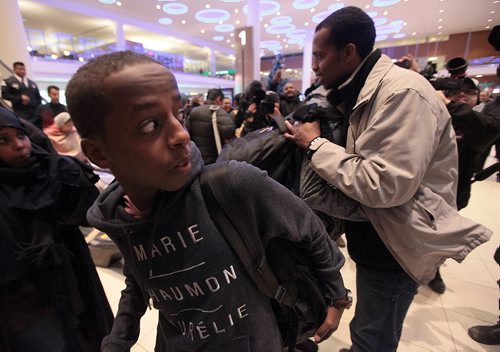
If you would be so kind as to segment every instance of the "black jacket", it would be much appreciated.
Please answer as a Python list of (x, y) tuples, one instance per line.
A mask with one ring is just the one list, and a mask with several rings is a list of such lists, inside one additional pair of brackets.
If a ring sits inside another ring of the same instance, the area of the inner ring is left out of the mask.
[(217, 108), (216, 114), (217, 118), (217, 124), (220, 136), (222, 146), (228, 141), (235, 137), (235, 125), (233, 120), (225, 110), (215, 105), (204, 104), (204, 105), (194, 108), (189, 115), (187, 126), (191, 139), (197, 146), (201, 153), (203, 161), (206, 164), (214, 163), (218, 156), (212, 123), (212, 112), (211, 107)]
[[(93, 186), (97, 179), (92, 171), (75, 159), (48, 153), (34, 145), (31, 160), (24, 166), (16, 169), (0, 165), (0, 351), (11, 351), (10, 336), (12, 332), (21, 330), (41, 317), (44, 311), (59, 311), (65, 319), (66, 341), (69, 350), (79, 352), (99, 352), (102, 338), (110, 331), (113, 315), (83, 236), (78, 226), (86, 224), (85, 213), (99, 191)], [(27, 291), (33, 299), (24, 299)]]
[(282, 95), (281, 97), (280, 95), (279, 105), (279, 109), (282, 115), (285, 117), (296, 110), (296, 109), (302, 105), (299, 95), (295, 95), (291, 97)]
[[(204, 204), (198, 178), (202, 165), (199, 153), (193, 144), (193, 170), (186, 185), (177, 192), (160, 192), (152, 218), (137, 221), (123, 210), (123, 190), (118, 183), (111, 184), (88, 212), (88, 220), (94, 226), (106, 232), (118, 246), (125, 260), (126, 289), (122, 293), (118, 311), (111, 334), (103, 340), (103, 352), (126, 351), (136, 342), (139, 335), (139, 321), (149, 302), (159, 311), (156, 351), (216, 351), (220, 352), (247, 351), (282, 351), (281, 340), (269, 300), (254, 287), (234, 254), (211, 220)], [(247, 164), (231, 161), (227, 182), (242, 196), (242, 202), (233, 206), (240, 206), (264, 238), (282, 237), (296, 243), (310, 259), (326, 297), (333, 298), (342, 297), (344, 290), (342, 279), (338, 275), (344, 259), (337, 247), (331, 242), (318, 219), (304, 203), (261, 171)]]
[(471, 180), (475, 171), (478, 157), (480, 153), (491, 147), (492, 143), (498, 138), (500, 127), (499, 121), (492, 117), (473, 110), (469, 104), (451, 102), (447, 104), (447, 108), (452, 118), (452, 124), (457, 137), (457, 141), (459, 168), (458, 172), (457, 207), (459, 210), (465, 207), (468, 203), (471, 191)]
[[(42, 128), (41, 121), (36, 119), (36, 109), (41, 104), (42, 100), (36, 83), (29, 79), (28, 79), (28, 86), (26, 86), (19, 81), (14, 75), (4, 80), (5, 85), (2, 85), (2, 98), (8, 100), (12, 103), (12, 107), (16, 115), (29, 121), (36, 125), (37, 127)], [(25, 94), (31, 99), (28, 105), (23, 105), (21, 95)]]

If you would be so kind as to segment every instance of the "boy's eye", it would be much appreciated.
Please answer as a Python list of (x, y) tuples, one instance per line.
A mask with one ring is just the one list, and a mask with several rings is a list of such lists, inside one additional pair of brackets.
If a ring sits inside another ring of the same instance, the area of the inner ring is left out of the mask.
[(27, 137), (26, 133), (21, 131), (19, 132), (18, 132), (17, 136), (19, 139), (23, 139)]
[(4, 144), (8, 142), (8, 138), (1, 136), (0, 137), (0, 143), (3, 144)]
[(150, 133), (155, 131), (159, 125), (159, 123), (158, 122), (154, 120), (150, 120), (141, 125), (140, 130), (144, 133)]

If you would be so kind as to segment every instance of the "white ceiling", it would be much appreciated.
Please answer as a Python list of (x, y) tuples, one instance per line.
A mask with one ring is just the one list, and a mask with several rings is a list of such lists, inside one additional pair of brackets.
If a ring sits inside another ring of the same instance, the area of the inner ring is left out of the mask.
[[(114, 4), (105, 4), (97, 0), (19, 0), (20, 7), (27, 26), (44, 30), (54, 29), (75, 35), (96, 31), (104, 27), (113, 28), (113, 20), (127, 24), (127, 36), (134, 35), (135, 40), (159, 40), (158, 46), (162, 46), (160, 37), (148, 36), (145, 31), (172, 36), (179, 41), (175, 47), (184, 47), (190, 43), (202, 46), (207, 46), (228, 54), (233, 52), (235, 39), (230, 32), (217, 32), (216, 28), (222, 24), (226, 28), (246, 26), (247, 17), (243, 12), (247, 0), (213, 0), (209, 1), (189, 0), (102, 0)], [(286, 54), (301, 52), (303, 47), (300, 41), (306, 30), (313, 30), (319, 20), (332, 11), (343, 6), (357, 6), (369, 12), (377, 25), (378, 47), (404, 45), (413, 42), (431, 40), (452, 34), (472, 31), (487, 30), (500, 23), (500, 0), (494, 0), (336, 0), (290, 0), (284, 1), (260, 0), (261, 11), (280, 11), (261, 17), (261, 42), (267, 43), (269, 48), (260, 48), (264, 56), (272, 55), (276, 49)], [(195, 19), (197, 12), (206, 10), (216, 10), (213, 14), (222, 16), (214, 23), (202, 23)], [(272, 29), (279, 32), (287, 27), (296, 30), (291, 33), (271, 34)], [(164, 11), (179, 10), (184, 14), (168, 14)], [(168, 18), (165, 24), (159, 24), (160, 18)], [(222, 36), (223, 40), (217, 41), (213, 39), (217, 36)], [(306, 7), (299, 10), (295, 7)]]

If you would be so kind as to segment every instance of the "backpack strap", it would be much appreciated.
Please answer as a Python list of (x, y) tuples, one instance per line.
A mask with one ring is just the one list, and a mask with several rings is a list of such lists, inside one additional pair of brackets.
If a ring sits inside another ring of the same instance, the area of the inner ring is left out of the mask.
[(217, 105), (210, 105), (211, 116), (212, 126), (214, 134), (214, 137), (218, 156), (220, 153), (222, 148), (220, 135), (217, 123), (217, 110), (221, 107)]
[(259, 291), (268, 297), (274, 299), (281, 304), (291, 307), (295, 306), (295, 299), (287, 294), (286, 288), (279, 284), (267, 261), (264, 248), (259, 234), (255, 232), (255, 227), (249, 224), (248, 220), (237, 205), (240, 201), (237, 195), (228, 184), (228, 161), (209, 165), (204, 167), (200, 175), (200, 185), (205, 202), (211, 218), (223, 236), (239, 258), (246, 271)]

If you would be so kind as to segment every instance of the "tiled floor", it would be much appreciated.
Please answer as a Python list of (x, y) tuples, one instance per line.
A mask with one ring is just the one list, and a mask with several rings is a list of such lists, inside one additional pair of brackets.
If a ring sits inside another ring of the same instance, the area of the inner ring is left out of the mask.
[[(500, 351), (500, 346), (489, 346), (476, 343), (467, 334), (467, 328), (474, 325), (492, 325), (498, 320), (500, 293), (495, 281), (500, 278), (499, 266), (493, 261), (493, 255), (500, 242), (500, 184), (491, 179), (473, 184), (472, 197), (469, 206), (462, 211), (464, 215), (485, 225), (494, 231), (492, 239), (475, 250), (460, 264), (448, 260), (442, 268), (442, 275), (447, 285), (447, 291), (442, 295), (435, 294), (427, 287), (420, 287), (419, 292), (411, 306), (404, 325), (402, 336), (398, 351), (405, 352), (446, 351)], [(121, 268), (117, 266), (110, 269), (98, 269), (100, 276), (113, 309), (116, 313), (121, 290), (124, 286)], [(138, 342), (133, 348), (133, 352), (153, 351), (156, 333), (157, 312), (151, 310), (146, 313), (141, 322), (141, 332)], [(327, 341), (320, 345), (320, 352), (336, 352), (341, 348), (350, 346), (350, 341), (348, 324), (353, 316), (353, 310), (345, 311), (339, 330)], [(342, 271), (347, 286), (355, 290), (355, 265), (349, 258)], [(344, 254), (348, 259), (347, 251), (343, 249)]]

